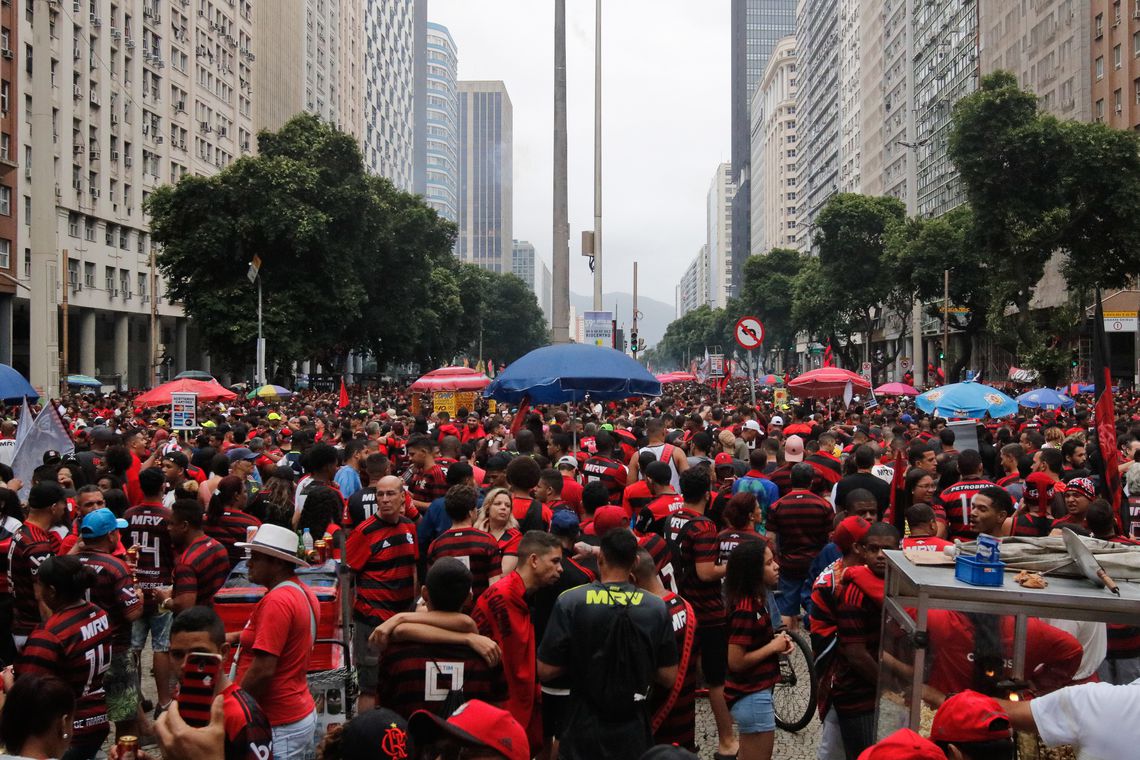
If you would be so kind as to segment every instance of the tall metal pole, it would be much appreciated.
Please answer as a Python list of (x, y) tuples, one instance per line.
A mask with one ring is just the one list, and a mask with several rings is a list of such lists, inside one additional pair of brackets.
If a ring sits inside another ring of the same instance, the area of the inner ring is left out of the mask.
[(150, 375), (152, 382), (156, 385), (160, 383), (159, 370), (160, 364), (158, 350), (159, 335), (157, 287), (156, 250), (153, 244), (150, 249), (150, 297), (151, 301), (150, 316)]
[(569, 240), (567, 162), (566, 15), (566, 0), (555, 0), (554, 59), (554, 121), (553, 140), (554, 144), (553, 191), (553, 244), (552, 341), (557, 344), (569, 342)]
[(31, 187), (32, 207), (30, 245), (30, 278), (29, 311), (30, 331), (29, 372), (31, 384), (46, 394), (52, 393), (59, 383), (58, 370), (59, 360), (57, 294), (58, 257), (56, 220), (57, 210), (54, 135), (52, 69), (52, 44), (49, 25), (51, 10), (48, 0), (34, 0), (32, 101), (30, 131), (32, 146), (31, 172), (35, 180)]
[(602, 272), (603, 263), (602, 252), (602, 80), (601, 72), (602, 48), (602, 29), (601, 0), (596, 0), (595, 72), (595, 114), (594, 137), (594, 239), (593, 306), (596, 311), (602, 310), (603, 287)]
[[(633, 289), (632, 312), (632, 320), (631, 343), (632, 353), (635, 358), (640, 350), (635, 346), (639, 339), (638, 334), (638, 261), (633, 261)], [(601, 278), (596, 278), (596, 283)]]
[[(911, 63), (915, 47), (915, 36), (913, 19), (915, 0), (906, 0), (906, 16), (904, 37), (907, 53), (905, 57), (906, 127), (906, 140), (912, 146), (917, 146), (917, 126), (915, 120), (915, 93), (914, 68)], [(912, 354), (911, 365), (917, 385), (921, 385), (926, 375), (924, 358), (922, 329), (923, 305), (916, 296), (911, 315), (912, 343)], [(908, 147), (906, 159), (906, 209), (908, 217), (917, 216), (917, 147)]]
[(942, 349), (943, 357), (941, 363), (941, 367), (943, 371), (944, 382), (949, 383), (950, 381), (948, 370), (949, 328), (948, 324), (949, 306), (949, 269), (944, 270), (944, 291), (943, 314), (943, 338)]
[[(66, 377), (69, 360), (68, 354), (69, 348), (69, 332), (68, 328), (69, 320), (68, 310), (69, 304), (68, 298), (70, 283), (66, 281), (62, 283), (61, 317), (62, 327), (61, 326), (62, 348), (59, 359), (59, 390), (61, 398), (67, 396), (68, 390)], [(67, 272), (68, 250), (64, 248), (61, 253), (61, 272)]]
[(256, 381), (259, 387), (267, 382), (265, 375), (265, 358), (266, 352), (262, 329), (262, 279), (259, 273), (257, 277), (258, 303), (258, 333), (256, 357)]

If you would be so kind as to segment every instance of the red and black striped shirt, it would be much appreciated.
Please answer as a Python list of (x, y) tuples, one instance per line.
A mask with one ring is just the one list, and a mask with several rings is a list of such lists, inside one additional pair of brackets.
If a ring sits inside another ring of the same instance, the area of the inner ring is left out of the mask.
[[(770, 643), (774, 637), (773, 625), (765, 601), (746, 597), (737, 602), (728, 618), (728, 644), (740, 646), (747, 652), (754, 651)], [(729, 706), (745, 696), (772, 688), (779, 681), (780, 675), (778, 658), (773, 655), (742, 671), (727, 669), (724, 693)]]
[(787, 463), (777, 468), (768, 475), (769, 480), (776, 484), (779, 490), (780, 496), (784, 496), (791, 491), (791, 468), (794, 463)]
[(113, 647), (116, 652), (124, 652), (130, 647), (131, 624), (127, 617), (132, 610), (142, 603), (136, 592), (136, 588), (131, 572), (125, 563), (116, 557), (103, 552), (88, 550), (77, 555), (79, 560), (95, 572), (95, 583), (88, 593), (88, 600), (100, 607), (108, 614), (112, 627), (112, 639)]
[(472, 572), (472, 601), (476, 600), (487, 589), (491, 577), (499, 575), (501, 570), (501, 560), (499, 554), (499, 545), (495, 538), (486, 532), (470, 527), (450, 528), (431, 542), (428, 552), (427, 565), (429, 570), (440, 557), (452, 557), (458, 559)]
[[(673, 744), (695, 752), (695, 723), (698, 649), (694, 635), (686, 670), (677, 676), (683, 678), (681, 689), (675, 702), (653, 737), (655, 744)], [(687, 627), (696, 625), (695, 620), (690, 621), (691, 609), (684, 599), (668, 591), (662, 598), (665, 603), (675, 637), (679, 661), (683, 657)], [(651, 714), (656, 713), (659, 706), (669, 695), (670, 689), (655, 689)]]
[(685, 507), (671, 515), (667, 521), (664, 539), (677, 548), (679, 556), (675, 558), (680, 570), (678, 581), (680, 595), (693, 606), (699, 625), (709, 627), (723, 625), (725, 621), (725, 610), (720, 580), (703, 581), (698, 575), (696, 565), (704, 563), (714, 564), (718, 561), (717, 528), (712, 520)]
[(495, 562), (493, 566), (492, 577), (502, 574), (502, 566), (503, 558), (507, 556), (517, 556), (522, 537), (522, 532), (516, 528), (507, 528), (497, 540), (497, 552)]
[(223, 705), (225, 728), (224, 755), (225, 760), (264, 760), (272, 756), (272, 733), (268, 719), (251, 695), (239, 688), (237, 684), (231, 683), (222, 693), (224, 697)]
[(501, 665), (489, 666), (474, 650), (462, 645), (431, 645), (412, 642), (397, 642), (384, 651), (379, 664), (380, 677), (378, 683), (377, 706), (390, 709), (407, 718), (420, 709), (439, 715), (450, 690), (462, 690), (464, 700), (479, 699), (497, 706), (505, 705), (507, 698), (507, 686)]
[(718, 564), (722, 565), (727, 563), (729, 557), (734, 549), (741, 544), (756, 541), (765, 540), (754, 530), (729, 528), (720, 532), (717, 536), (718, 552)]
[(30, 634), (15, 669), (19, 676), (35, 673), (52, 674), (70, 685), (76, 697), (76, 708), (73, 717), (73, 744), (86, 747), (101, 744), (109, 732), (103, 677), (110, 665), (112, 654), (112, 625), (105, 611), (90, 602), (82, 601), (74, 605), (56, 612)]
[[(129, 524), (127, 548), (139, 546), (138, 560), (135, 573), (139, 586), (145, 591), (172, 584), (174, 552), (168, 529), (170, 510), (158, 504), (141, 504), (127, 510), (125, 518)], [(147, 597), (144, 608), (149, 615), (158, 609), (152, 594)]]
[(780, 573), (791, 578), (805, 578), (811, 563), (823, 547), (828, 543), (834, 517), (834, 509), (827, 500), (806, 490), (796, 489), (782, 497), (769, 507), (766, 526), (768, 532), (777, 534)]
[(587, 459), (583, 464), (581, 468), (584, 485), (596, 481), (603, 482), (610, 496), (609, 504), (621, 506), (623, 492), (627, 484), (628, 474), (626, 466), (620, 461), (599, 455), (595, 455)]
[(672, 593), (678, 593), (677, 575), (674, 556), (671, 548), (664, 538), (654, 532), (638, 537), (639, 546), (647, 551), (653, 560), (660, 579), (665, 588)]
[(377, 513), (350, 533), (345, 552), (347, 565), (357, 573), (357, 592), (353, 611), (357, 618), (373, 626), (380, 625), (397, 613), (410, 609), (416, 594), (415, 574), (418, 555), (415, 524), (403, 516), (394, 523), (384, 522)]
[(661, 535), (665, 535), (667, 519), (684, 506), (684, 499), (677, 493), (665, 493), (657, 496), (641, 509), (637, 517), (634, 527), (636, 531), (643, 534), (654, 533)]
[(231, 566), (235, 565), (244, 558), (244, 550), (234, 545), (239, 542), (246, 542), (248, 538), (248, 527), (258, 528), (262, 522), (255, 517), (244, 512), (226, 510), (220, 517), (217, 523), (206, 523), (203, 527), (205, 534), (223, 546), (227, 553), (228, 559)]
[(213, 597), (225, 582), (231, 567), (225, 548), (218, 542), (203, 534), (189, 544), (177, 560), (174, 572), (172, 597), (176, 597), (183, 594), (195, 593), (195, 605), (213, 606)]
[(414, 501), (430, 503), (436, 499), (445, 496), (448, 489), (445, 470), (441, 465), (437, 464), (426, 470), (414, 468), (410, 471), (410, 477), (408, 481), (408, 489)]
[(8, 557), (8, 584), (14, 598), (12, 634), (18, 636), (27, 636), (41, 622), (40, 609), (35, 596), (34, 579), (40, 564), (49, 556), (57, 553), (60, 542), (57, 533), (45, 531), (33, 523), (25, 522), (16, 531), (11, 540)]
[(819, 451), (806, 457), (804, 461), (812, 465), (816, 472), (817, 476), (823, 480), (829, 487), (835, 485), (842, 477), (842, 466), (839, 460), (832, 455)]
[(836, 615), (837, 619), (839, 647), (832, 693), (833, 703), (841, 716), (873, 712), (876, 706), (876, 684), (867, 680), (850, 665), (843, 653), (844, 647), (849, 644), (862, 644), (874, 658), (879, 650), (881, 631), (881, 608), (854, 583), (845, 583), (840, 590)]
[(964, 540), (972, 540), (978, 535), (971, 529), (969, 516), (971, 509), (973, 496), (979, 491), (996, 484), (988, 480), (980, 479), (959, 480), (960, 481), (944, 489), (940, 496), (940, 502), (945, 514), (950, 538), (960, 538)]
[(623, 490), (622, 506), (627, 516), (631, 521), (655, 498), (649, 489), (648, 480), (639, 480), (629, 485)]

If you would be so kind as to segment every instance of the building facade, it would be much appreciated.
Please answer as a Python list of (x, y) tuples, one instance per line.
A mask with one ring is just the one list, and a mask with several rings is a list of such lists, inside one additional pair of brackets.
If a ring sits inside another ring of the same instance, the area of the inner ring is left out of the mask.
[(398, 188), (409, 191), (413, 189), (416, 120), (415, 115), (415, 60), (417, 43), (416, 28), (417, 5), (427, 0), (365, 0), (364, 49), (364, 103), (363, 110), (364, 132), (361, 145), (366, 167), (374, 173), (391, 179)]
[(814, 222), (826, 201), (838, 191), (839, 157), (840, 141), (838, 11), (839, 0), (800, 0), (797, 13), (798, 87), (797, 119), (799, 164), (797, 197), (801, 218), (800, 223), (808, 228), (804, 230), (810, 245)]
[(751, 102), (777, 41), (795, 33), (796, 17), (796, 0), (731, 0), (731, 153), (732, 179), (735, 186), (732, 214), (734, 219), (732, 260), (732, 276), (731, 295), (737, 295), (744, 262), (754, 249), (751, 243), (752, 189), (751, 157), (752, 153), (752, 127)]
[[(19, 232), (22, 225), (20, 195), (22, 121), (19, 117), (19, 107), (23, 100), (24, 78), (20, 69), (18, 54), (24, 50), (20, 15), (23, 11), (16, 3), (0, 4), (0, 27), (4, 31), (0, 42), (0, 171), (0, 363), (12, 365), (13, 361), (13, 318), (16, 299), (21, 292), (26, 296), (27, 291), (18, 291), (17, 282), (21, 272), (22, 259)], [(30, 174), (30, 165), (26, 169)]]
[(425, 184), (424, 198), (443, 218), (455, 222), (458, 217), (458, 129), (457, 54), (455, 43), (446, 27), (429, 22), (427, 29), (426, 60)]
[(1092, 0), (1090, 11), (1092, 22), (1092, 119), (1120, 129), (1140, 129), (1140, 4), (1133, 0)]
[[(839, 0), (837, 12), (839, 117), (838, 132), (839, 145), (837, 186), (839, 192), (861, 192), (862, 109), (866, 93), (863, 91), (862, 62), (864, 51), (862, 47), (862, 27), (872, 20), (864, 0)], [(881, 23), (876, 17), (874, 23)]]
[(715, 308), (723, 308), (734, 293), (732, 247), (734, 197), (736, 188), (732, 178), (731, 164), (726, 162), (719, 165), (712, 179), (707, 196), (707, 215), (706, 220), (709, 269), (708, 280), (708, 302)]
[(751, 235), (752, 255), (763, 255), (775, 247), (796, 248), (801, 247), (797, 193), (798, 152), (797, 129), (797, 62), (795, 37), (785, 37), (775, 47), (752, 100), (752, 146), (751, 169), (752, 184)]
[(500, 81), (460, 81), (458, 85), (459, 111), (458, 236), (456, 253), (461, 260), (495, 272), (509, 272), (511, 267), (513, 215), (513, 108), (504, 83)]
[(542, 310), (548, 327), (550, 323), (552, 302), (552, 280), (550, 268), (537, 256), (535, 246), (527, 241), (514, 240), (512, 247), (512, 258), (511, 273), (516, 275), (531, 288), (535, 295), (539, 306)]
[[(254, 42), (256, 61), (253, 71), (253, 88), (258, 93), (254, 122), (257, 131), (264, 129), (277, 130), (294, 115), (307, 110), (331, 124), (341, 124), (341, 32), (344, 27), (340, 12), (341, 4), (332, 0), (281, 0), (275, 3), (253, 3), (254, 23), (259, 32)], [(212, 2), (225, 7), (227, 3)]]
[(702, 245), (698, 253), (689, 265), (676, 288), (676, 314), (678, 318), (702, 305), (710, 303), (709, 298), (709, 282), (708, 278), (710, 270), (709, 257), (709, 250), (707, 245)]

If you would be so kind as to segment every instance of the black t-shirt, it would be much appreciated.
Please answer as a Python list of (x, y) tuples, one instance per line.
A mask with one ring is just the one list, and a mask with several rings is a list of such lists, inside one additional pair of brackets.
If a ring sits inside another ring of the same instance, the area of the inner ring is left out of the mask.
[(890, 484), (872, 473), (857, 472), (840, 479), (836, 487), (835, 500), (836, 510), (846, 509), (846, 495), (857, 489), (869, 490), (874, 496), (881, 516), (890, 505)]
[(599, 714), (590, 702), (582, 697), (587, 691), (588, 668), (582, 666), (593, 654), (604, 646), (611, 622), (617, 613), (611, 605), (626, 602), (632, 620), (647, 636), (653, 647), (653, 661), (657, 668), (678, 664), (678, 654), (670, 617), (662, 599), (631, 584), (606, 584), (595, 582), (566, 591), (557, 599), (538, 652), (538, 659), (550, 665), (567, 668), (571, 684), (570, 702), (559, 756), (571, 760), (595, 760), (600, 757), (640, 757), (652, 744), (648, 712), (644, 710), (630, 720), (614, 720)]
[(369, 486), (357, 490), (348, 500), (348, 509), (351, 527), (355, 528), (377, 512), (375, 486)]

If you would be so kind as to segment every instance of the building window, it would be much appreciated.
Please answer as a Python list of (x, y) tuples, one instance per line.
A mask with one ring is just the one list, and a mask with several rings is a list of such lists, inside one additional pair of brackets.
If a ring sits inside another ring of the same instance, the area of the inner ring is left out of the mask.
[(11, 241), (4, 239), (0, 239), (0, 269), (8, 269), (10, 266), (10, 255)]
[(0, 214), (7, 216), (11, 216), (11, 188), (4, 186), (0, 186)]
[(1103, 13), (1096, 15), (1095, 20), (1095, 35), (1098, 39), (1103, 36), (1103, 28), (1104, 18)]
[(1113, 4), (1114, 26), (1119, 24), (1121, 20), (1121, 0), (1115, 0)]
[(1114, 68), (1118, 70), (1121, 68), (1122, 62), (1122, 53), (1121, 44), (1116, 44), (1113, 49), (1113, 56)]
[(95, 274), (96, 268), (94, 263), (84, 263), (84, 285), (88, 288), (95, 288)]
[(1095, 117), (1098, 122), (1103, 121), (1104, 117), (1104, 110), (1105, 104), (1104, 99), (1098, 99), (1095, 104)]
[(1102, 79), (1104, 75), (1104, 60), (1103, 56), (1098, 56), (1095, 61), (1095, 78), (1098, 80)]
[(1122, 113), (1122, 89), (1116, 89), (1113, 94), (1114, 111), (1118, 114)]

